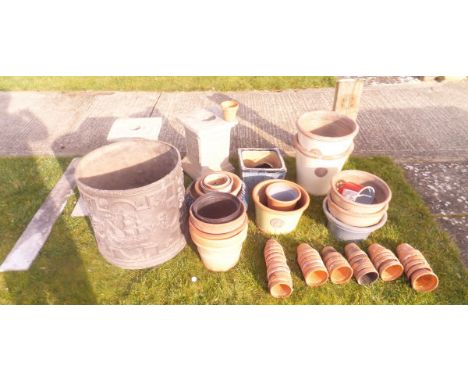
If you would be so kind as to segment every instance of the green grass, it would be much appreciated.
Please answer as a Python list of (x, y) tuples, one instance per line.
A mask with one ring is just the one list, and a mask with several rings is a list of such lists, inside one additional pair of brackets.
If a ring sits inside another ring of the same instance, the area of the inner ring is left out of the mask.
[(221, 91), (254, 90), (277, 90), (331, 87), (335, 87), (335, 77), (329, 76), (201, 76), (177, 76), (143, 77), (139, 76), (129, 77), (109, 77), (9, 77), (0, 77), (0, 91), (21, 91), (25, 90), (46, 91), (81, 91), (85, 90), (106, 91)]
[[(321, 208), (322, 198), (313, 197), (311, 203), (295, 232), (277, 238), (285, 249), (293, 275), (294, 291), (290, 299), (276, 300), (268, 294), (262, 249), (268, 237), (258, 232), (252, 219), (249, 224), (249, 234), (239, 264), (227, 273), (211, 273), (204, 268), (196, 252), (189, 245), (174, 259), (157, 268), (127, 272), (109, 264), (99, 254), (87, 219), (69, 217), (77, 197), (70, 198), (63, 214), (58, 220), (46, 244), (28, 272), (0, 273), (0, 303), (5, 304), (240, 304), (468, 304), (467, 272), (461, 263), (459, 250), (444, 231), (440, 229), (421, 199), (407, 182), (401, 169), (388, 158), (371, 158), (352, 158), (346, 168), (357, 168), (375, 173), (387, 180), (393, 191), (388, 223), (369, 238), (362, 247), (376, 241), (394, 249), (398, 243), (406, 241), (423, 251), (440, 279), (440, 287), (433, 293), (418, 293), (412, 290), (405, 277), (393, 282), (385, 283), (380, 280), (368, 287), (360, 286), (353, 280), (346, 285), (338, 286), (330, 283), (315, 289), (306, 286), (295, 259), (295, 247), (303, 241), (318, 249), (329, 243), (342, 251), (343, 245), (332, 238), (326, 228), (326, 221)], [(66, 166), (70, 159), (40, 158), (5, 159), (0, 159), (0, 213), (2, 220), (0, 227), (0, 261), (3, 260)], [(288, 178), (295, 179), (294, 160), (287, 158)], [(199, 277), (197, 282), (191, 283), (191, 276)]]

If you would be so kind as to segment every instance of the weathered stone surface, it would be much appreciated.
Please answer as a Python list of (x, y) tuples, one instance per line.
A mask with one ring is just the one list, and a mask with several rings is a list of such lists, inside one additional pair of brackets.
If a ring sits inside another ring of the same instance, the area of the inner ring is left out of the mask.
[(28, 270), (45, 243), (52, 229), (55, 222), (62, 212), (70, 195), (71, 195), (75, 186), (74, 173), (78, 160), (76, 157), (70, 164), (65, 172), (34, 216), (20, 237), (11, 251), (0, 266), (0, 272), (11, 271), (23, 271)]
[(162, 117), (142, 117), (140, 118), (120, 118), (115, 120), (106, 139), (110, 142), (122, 139), (135, 138), (140, 138), (152, 140), (158, 140), (158, 139), (162, 124)]

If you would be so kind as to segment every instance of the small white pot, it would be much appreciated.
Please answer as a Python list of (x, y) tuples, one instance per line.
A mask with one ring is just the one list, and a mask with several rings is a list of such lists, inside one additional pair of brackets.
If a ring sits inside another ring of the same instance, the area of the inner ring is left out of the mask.
[(344, 115), (330, 111), (314, 111), (302, 114), (297, 121), (298, 141), (306, 151), (310, 151), (314, 156), (331, 156), (340, 155), (349, 150), (355, 137), (359, 131), (359, 127), (355, 121)]
[(341, 171), (344, 165), (354, 148), (354, 144), (352, 143), (349, 149), (343, 154), (336, 156), (315, 156), (313, 153), (306, 150), (298, 143), (296, 135), (294, 142), (294, 145), (296, 149), (296, 166), (297, 182), (307, 190), (307, 192), (315, 196), (327, 195), (331, 187), (331, 180), (337, 173)]

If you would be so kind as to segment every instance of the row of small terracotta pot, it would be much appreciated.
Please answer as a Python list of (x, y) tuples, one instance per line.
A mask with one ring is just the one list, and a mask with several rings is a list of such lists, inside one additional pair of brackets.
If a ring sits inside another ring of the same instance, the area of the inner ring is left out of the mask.
[(228, 270), (235, 266), (239, 260), (243, 243), (247, 237), (248, 223), (248, 219), (245, 205), (235, 196), (228, 193), (218, 192), (211, 192), (197, 198), (190, 207), (189, 214), (189, 231), (192, 239), (196, 246), (205, 267), (209, 270), (219, 272)]
[[(387, 212), (392, 195), (390, 187), (380, 178), (368, 172), (356, 170), (346, 170), (337, 174), (332, 178), (330, 190), (323, 203), (323, 210), (328, 219), (328, 227), (337, 239), (349, 241), (354, 240), (363, 240), (367, 238), (369, 234), (382, 227), (385, 223), (387, 219)], [(349, 184), (363, 186), (371, 186), (375, 193), (372, 197), (372, 203), (367, 204), (352, 200), (347, 197), (340, 192), (344, 184)]]
[[(306, 243), (302, 243), (297, 248), (297, 260), (307, 285), (313, 287), (321, 286), (329, 280), (335, 284), (345, 284), (354, 276), (359, 285), (368, 285), (376, 281), (380, 277), (384, 281), (392, 281), (397, 279), (405, 272), (410, 281), (412, 286), (416, 291), (427, 292), (434, 290), (439, 285), (437, 277), (421, 253), (406, 243), (400, 244), (397, 248), (398, 257), (390, 250), (376, 243), (368, 247), (369, 256), (354, 243), (350, 243), (345, 246), (345, 257), (331, 246), (323, 247), (321, 257), (319, 252)], [(290, 296), (293, 290), (292, 278), (282, 246), (275, 239), (269, 239), (266, 244), (264, 254), (267, 270), (268, 285), (271, 295), (277, 298)]]

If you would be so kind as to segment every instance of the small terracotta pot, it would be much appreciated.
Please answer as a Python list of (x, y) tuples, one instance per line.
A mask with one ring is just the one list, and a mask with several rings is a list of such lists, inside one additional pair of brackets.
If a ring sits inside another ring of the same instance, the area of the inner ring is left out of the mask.
[(229, 122), (237, 120), (236, 119), (236, 114), (239, 108), (239, 104), (237, 101), (233, 100), (229, 100), (221, 103), (221, 106), (223, 110), (224, 119)]
[(264, 255), (267, 269), (268, 285), (271, 295), (276, 298), (285, 297), (289, 297), (293, 290), (292, 278), (282, 246), (274, 239), (269, 239), (266, 244), (264, 250)]
[(205, 193), (212, 191), (223, 192), (227, 193), (231, 192), (233, 180), (227, 173), (223, 172), (216, 172), (205, 175), (202, 179), (200, 186), (202, 190)]
[[(269, 234), (283, 234), (291, 232), (295, 229), (303, 213), (308, 207), (310, 202), (310, 198), (307, 192), (300, 186), (290, 181), (278, 180), (273, 179), (271, 180), (266, 180), (257, 184), (252, 191), (252, 199), (255, 205), (256, 226), (263, 232)], [(268, 186), (277, 182), (286, 182), (289, 186), (298, 188), (301, 193), (301, 197), (297, 204), (295, 209), (290, 211), (279, 211), (269, 208), (267, 204), (267, 199), (265, 191)]]
[(378, 223), (382, 220), (383, 216), (388, 210), (388, 204), (384, 206), (382, 210), (372, 213), (358, 213), (351, 210), (346, 210), (342, 208), (334, 202), (331, 198), (327, 198), (327, 206), (329, 211), (335, 218), (344, 223), (350, 225), (354, 227), (367, 227), (372, 226)]
[(290, 211), (295, 209), (298, 201), (301, 197), (301, 193), (298, 187), (292, 185), (283, 181), (279, 180), (279, 181), (272, 183), (266, 187), (265, 192), (267, 199), (267, 204), (269, 208), (279, 211)]
[(379, 275), (377, 271), (369, 258), (366, 253), (359, 248), (355, 243), (350, 243), (345, 246), (345, 254), (353, 269), (353, 273), (359, 285), (368, 285), (374, 282), (378, 279)]
[(192, 204), (191, 209), (193, 214), (196, 219), (209, 224), (221, 224), (230, 222), (238, 218), (244, 211), (243, 205), (237, 197), (229, 194), (218, 192), (211, 192), (200, 197)]
[[(232, 183), (230, 191), (227, 192), (233, 195), (240, 197), (240, 193), (242, 188), (243, 183), (239, 177), (235, 174), (230, 172), (224, 171), (216, 171), (207, 175), (217, 174), (224, 175), (232, 179)], [(193, 188), (193, 193), (195, 197), (194, 199), (198, 198), (198, 197), (203, 195), (208, 192), (216, 192), (220, 190), (208, 190), (202, 187), (203, 177), (200, 177), (198, 180), (194, 181)]]
[(192, 217), (189, 217), (189, 231), (191, 235), (195, 234), (206, 239), (213, 240), (222, 240), (230, 238), (240, 233), (248, 224), (248, 219), (246, 215), (243, 215), (244, 219), (241, 225), (231, 231), (223, 233), (215, 234), (205, 232), (197, 228)]
[[(330, 197), (334, 203), (343, 209), (357, 214), (359, 213), (368, 214), (377, 213), (385, 208), (389, 204), (392, 197), (392, 193), (390, 188), (387, 183), (380, 178), (370, 173), (357, 170), (346, 170), (338, 173), (331, 179)], [(375, 198), (373, 204), (366, 204), (354, 202), (347, 199), (341, 194), (338, 191), (338, 187), (344, 182), (350, 182), (362, 185), (363, 186), (372, 186), (375, 190)]]
[(344, 284), (350, 281), (353, 275), (353, 270), (345, 258), (331, 246), (327, 246), (322, 249), (322, 257), (329, 274), (330, 281), (335, 284)]
[(380, 276), (383, 281), (392, 281), (398, 278), (402, 275), (404, 270), (403, 266), (395, 255), (392, 251), (376, 243), (369, 245), (368, 250), (369, 256), (376, 269), (378, 270)]
[(437, 276), (433, 271), (423, 254), (418, 250), (406, 243), (398, 244), (396, 251), (398, 257), (403, 264), (406, 276), (410, 279), (411, 284), (414, 289), (419, 292), (429, 292), (434, 290), (438, 287), (439, 281)]
[(307, 285), (313, 287), (320, 286), (327, 282), (329, 275), (324, 263), (320, 256), (318, 252), (309, 245), (305, 243), (301, 243), (297, 248), (297, 259)]

